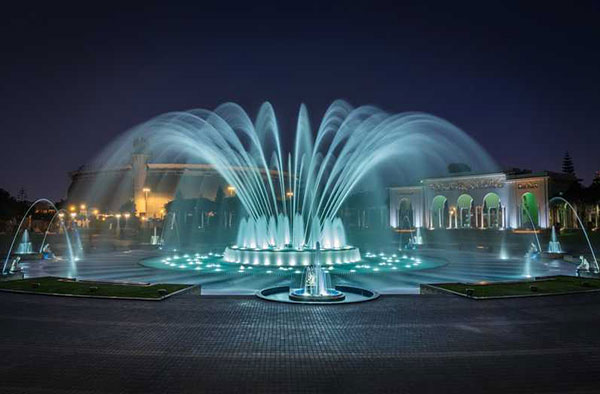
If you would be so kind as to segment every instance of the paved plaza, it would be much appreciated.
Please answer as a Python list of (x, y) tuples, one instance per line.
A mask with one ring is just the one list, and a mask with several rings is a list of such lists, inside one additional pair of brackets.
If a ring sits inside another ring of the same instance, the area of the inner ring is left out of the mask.
[(274, 303), (247, 296), (203, 296), (185, 294), (160, 302), (100, 300), (0, 293), (0, 348), (4, 364), (0, 371), (0, 391), (4, 393), (130, 393), (275, 392), (358, 392), (543, 393), (597, 393), (599, 385), (600, 339), (598, 332), (600, 325), (600, 295), (561, 296), (489, 301), (476, 301), (450, 296), (389, 295), (368, 303), (332, 306), (305, 306)]
[[(418, 256), (441, 264), (433, 269), (418, 269), (405, 272), (363, 272), (336, 274), (333, 270), (332, 279), (335, 284), (355, 286), (372, 289), (385, 294), (417, 294), (421, 283), (498, 281), (519, 280), (538, 276), (561, 275), (574, 275), (576, 265), (557, 260), (527, 260), (522, 257), (501, 260), (496, 254), (459, 251), (425, 249), (419, 251)], [(240, 273), (235, 269), (224, 272), (200, 273), (189, 271), (169, 270), (149, 268), (141, 265), (140, 260), (159, 254), (157, 250), (125, 250), (125, 251), (90, 254), (77, 263), (77, 279), (137, 282), (202, 284), (203, 294), (218, 295), (252, 295), (258, 290), (268, 287), (286, 285), (290, 283), (291, 273), (274, 270), (267, 275), (266, 271)], [(22, 263), (26, 277), (45, 276), (71, 276), (73, 271), (71, 264), (66, 261), (27, 261)]]

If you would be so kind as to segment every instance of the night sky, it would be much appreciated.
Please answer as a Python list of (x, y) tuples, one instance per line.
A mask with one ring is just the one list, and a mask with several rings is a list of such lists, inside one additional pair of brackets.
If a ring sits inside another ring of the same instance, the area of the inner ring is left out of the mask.
[(577, 174), (589, 184), (600, 163), (600, 2), (508, 2), (478, 2), (470, 5), (448, 2), (404, 6), (401, 2), (359, 4), (294, 2), (299, 6), (280, 5), (288, 2), (265, 4), (249, 1), (239, 5), (227, 1), (179, 5), (166, 1), (161, 5), (114, 6), (102, 1), (98, 7), (80, 1), (77, 6), (43, 5), (3, 6), (0, 27), (1, 58), (0, 65), (0, 129), (3, 149), (0, 155), (0, 186), (15, 194), (22, 185), (31, 199), (41, 197), (64, 198), (68, 184), (67, 172), (87, 162), (116, 135), (162, 112), (199, 107), (212, 108), (225, 101), (239, 102), (253, 117), (262, 101), (272, 101), (282, 126), (290, 134), (300, 102), (307, 103), (314, 127), (331, 101), (341, 97), (356, 105), (373, 104), (391, 112), (426, 111), (448, 119), (478, 140), (502, 166), (559, 170), (566, 149), (572, 154)]

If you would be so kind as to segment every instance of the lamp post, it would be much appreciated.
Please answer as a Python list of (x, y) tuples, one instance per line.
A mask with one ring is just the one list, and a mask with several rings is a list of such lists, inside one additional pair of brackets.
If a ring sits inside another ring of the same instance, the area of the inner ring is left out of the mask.
[(64, 226), (64, 216), (65, 216), (64, 212), (59, 212), (59, 215), (58, 213), (60, 223), (59, 224), (59, 234), (61, 234), (63, 230)]
[(115, 216), (117, 220), (116, 233), (117, 237), (119, 237), (120, 233), (120, 222), (121, 214), (119, 213), (115, 215)]
[(141, 190), (144, 192), (145, 200), (145, 210), (144, 212), (147, 217), (148, 215), (148, 195), (151, 191), (151, 189), (147, 187), (145, 187)]
[(88, 219), (87, 208), (86, 204), (81, 204), (80, 207), (80, 214), (83, 214), (84, 218), (83, 225), (82, 227), (88, 227)]

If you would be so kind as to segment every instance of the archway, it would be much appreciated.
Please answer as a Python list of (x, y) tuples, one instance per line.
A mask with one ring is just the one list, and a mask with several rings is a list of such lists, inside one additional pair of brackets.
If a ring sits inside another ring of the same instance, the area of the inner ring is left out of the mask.
[(555, 227), (558, 229), (564, 229), (570, 227), (572, 224), (572, 217), (571, 213), (566, 204), (561, 201), (557, 199), (558, 200), (550, 200), (548, 206), (549, 204), (549, 223), (551, 227)]
[(472, 213), (473, 202), (473, 198), (467, 194), (463, 194), (458, 197), (457, 202), (458, 228), (467, 228), (472, 227), (473, 211)]
[(536, 197), (533, 193), (529, 192), (523, 194), (521, 198), (522, 206), (521, 212), (522, 216), (521, 222), (523, 227), (532, 227), (532, 223), (535, 227), (539, 226), (539, 219), (538, 215), (539, 209)]
[(431, 217), (430, 228), (448, 228), (448, 201), (446, 197), (441, 195), (433, 197), (431, 208)]
[(483, 227), (492, 228), (497, 228), (502, 227), (501, 208), (500, 198), (497, 194), (492, 192), (487, 194), (483, 199), (482, 214)]
[(413, 210), (412, 205), (410, 200), (406, 198), (402, 198), (400, 202), (397, 212), (397, 218), (398, 228), (405, 229), (409, 229), (414, 227), (414, 223)]

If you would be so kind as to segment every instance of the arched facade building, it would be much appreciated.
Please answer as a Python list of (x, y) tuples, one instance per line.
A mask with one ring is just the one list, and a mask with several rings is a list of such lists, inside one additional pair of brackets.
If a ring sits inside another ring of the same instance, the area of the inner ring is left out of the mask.
[(390, 226), (396, 228), (424, 227), (431, 229), (475, 228), (486, 229), (548, 228), (551, 224), (549, 209), (549, 200), (567, 188), (568, 180), (563, 175), (546, 172), (531, 174), (513, 174), (500, 172), (488, 174), (464, 175), (424, 179), (416, 186), (394, 187), (389, 189)]

